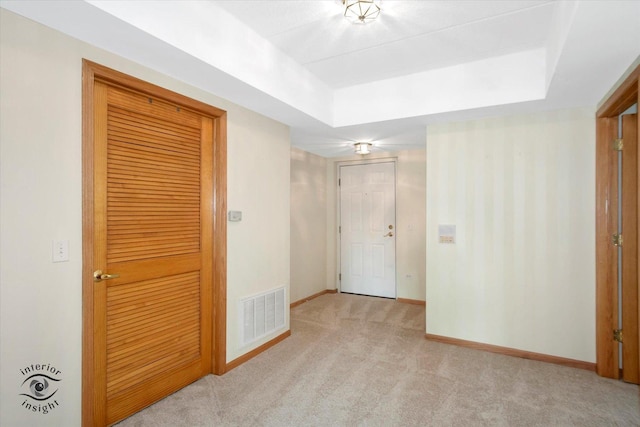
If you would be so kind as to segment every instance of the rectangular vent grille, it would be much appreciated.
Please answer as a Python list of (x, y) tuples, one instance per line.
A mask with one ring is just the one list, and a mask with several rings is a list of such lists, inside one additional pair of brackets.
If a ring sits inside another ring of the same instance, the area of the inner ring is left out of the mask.
[(240, 312), (242, 329), (241, 334), (241, 340), (244, 346), (257, 340), (285, 326), (285, 288), (279, 288), (259, 295), (244, 299), (240, 301)]

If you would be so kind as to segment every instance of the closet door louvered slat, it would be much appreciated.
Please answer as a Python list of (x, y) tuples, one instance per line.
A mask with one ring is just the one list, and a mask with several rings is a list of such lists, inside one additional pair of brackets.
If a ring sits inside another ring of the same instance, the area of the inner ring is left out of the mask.
[(105, 374), (96, 378), (96, 386), (103, 390), (106, 407), (106, 420), (108, 425), (123, 418), (210, 372), (211, 368), (211, 320), (212, 188), (212, 154), (213, 120), (184, 108), (104, 84), (95, 84), (95, 154), (96, 234), (100, 249), (95, 251), (96, 265), (105, 265), (108, 272), (120, 274), (117, 278), (96, 283), (98, 321), (96, 325), (96, 351), (104, 351), (105, 360), (96, 362), (96, 370)]

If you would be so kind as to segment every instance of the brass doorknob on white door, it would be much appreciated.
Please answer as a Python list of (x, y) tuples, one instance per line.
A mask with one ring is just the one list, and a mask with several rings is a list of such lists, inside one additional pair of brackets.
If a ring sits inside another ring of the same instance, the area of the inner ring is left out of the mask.
[(393, 236), (393, 232), (389, 231), (391, 232), (389, 232), (382, 237), (391, 237)]
[(106, 280), (118, 278), (121, 276), (118, 274), (107, 274), (102, 272), (102, 270), (95, 270), (93, 274), (94, 280), (95, 282), (99, 282), (103, 280)]

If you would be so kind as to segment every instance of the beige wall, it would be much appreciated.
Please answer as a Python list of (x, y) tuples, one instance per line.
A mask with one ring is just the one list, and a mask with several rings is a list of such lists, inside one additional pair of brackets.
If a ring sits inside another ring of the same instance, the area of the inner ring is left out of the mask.
[(322, 291), (326, 288), (326, 212), (327, 201), (326, 168), (327, 159), (292, 147), (291, 155), (291, 303)]
[[(290, 145), (288, 127), (185, 84), (0, 9), (0, 235), (0, 386), (1, 396), (0, 425), (43, 425), (80, 426), (81, 358), (81, 242), (81, 186), (81, 59), (86, 58), (228, 111), (228, 204), (230, 209), (243, 211), (243, 222), (228, 224), (228, 277), (227, 362), (272, 338), (276, 333), (247, 348), (239, 347), (238, 299), (281, 286), (289, 286), (290, 227), (289, 216)], [(21, 384), (24, 376), (18, 370), (33, 363), (49, 363), (61, 371), (62, 380), (56, 395), (59, 406), (46, 415), (30, 412), (21, 407)], [(53, 239), (69, 239), (70, 262), (51, 263)]]
[[(290, 143), (288, 127), (265, 117), (220, 100), (216, 105), (228, 110), (228, 209), (243, 211), (242, 222), (228, 222), (227, 253), (228, 258), (227, 281), (227, 362), (234, 359), (271, 339), (283, 331), (270, 335), (246, 347), (241, 347), (238, 304), (241, 299), (279, 287), (286, 287), (285, 307), (289, 304), (290, 276)], [(285, 310), (285, 329), (289, 329), (289, 311)]]
[[(426, 150), (412, 150), (392, 153), (377, 153), (368, 155), (366, 159), (392, 158), (397, 160), (396, 193), (396, 275), (397, 297), (425, 301), (425, 260), (426, 222), (425, 218), (426, 204)], [(327, 289), (336, 289), (338, 285), (339, 264), (337, 247), (338, 241), (337, 227), (338, 223), (338, 204), (337, 169), (340, 162), (363, 161), (362, 156), (355, 155), (348, 157), (328, 159), (327, 164), (327, 273)]]
[[(427, 130), (427, 302), (426, 326), (429, 333), (591, 362), (595, 361), (595, 116), (592, 107), (430, 126)], [(438, 224), (456, 224), (457, 240), (455, 245), (438, 243)]]

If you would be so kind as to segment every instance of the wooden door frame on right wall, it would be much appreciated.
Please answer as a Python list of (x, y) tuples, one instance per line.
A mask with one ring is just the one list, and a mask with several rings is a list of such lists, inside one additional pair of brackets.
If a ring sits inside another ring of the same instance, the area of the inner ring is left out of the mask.
[(637, 66), (624, 81), (597, 111), (596, 116), (596, 371), (601, 376), (618, 379), (620, 377), (618, 344), (613, 339), (613, 330), (618, 328), (617, 250), (612, 243), (612, 235), (617, 232), (617, 171), (616, 167), (617, 155), (611, 144), (618, 134), (618, 115), (640, 100), (640, 66)]

